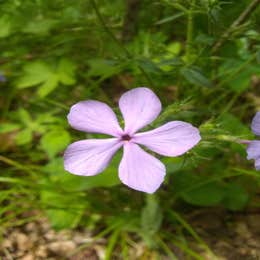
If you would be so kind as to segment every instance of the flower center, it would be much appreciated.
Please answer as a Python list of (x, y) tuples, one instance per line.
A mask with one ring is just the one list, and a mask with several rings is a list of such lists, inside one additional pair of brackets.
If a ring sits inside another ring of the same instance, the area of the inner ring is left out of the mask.
[(131, 137), (127, 134), (124, 135), (120, 138), (124, 141), (128, 141), (131, 140)]

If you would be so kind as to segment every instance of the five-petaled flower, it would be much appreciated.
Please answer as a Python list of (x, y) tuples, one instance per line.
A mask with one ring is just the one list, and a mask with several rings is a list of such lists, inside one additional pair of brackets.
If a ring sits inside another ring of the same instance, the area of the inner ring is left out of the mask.
[(103, 139), (91, 139), (79, 141), (71, 144), (64, 153), (64, 161), (65, 169), (71, 173), (78, 175), (88, 176), (92, 176), (102, 172), (108, 165), (115, 153), (123, 146), (123, 156), (119, 166), (119, 179), (126, 185), (134, 189), (148, 193), (154, 193), (159, 187), (164, 179), (166, 171), (163, 163), (153, 156), (142, 149), (139, 145), (142, 145), (158, 154), (166, 156), (180, 156), (189, 150), (199, 142), (201, 138), (198, 129), (188, 123), (180, 121), (171, 121), (153, 130), (139, 133), (136, 132), (156, 119), (161, 110), (161, 103), (157, 96), (149, 89), (144, 87), (140, 87), (128, 91), (122, 95), (119, 101), (119, 107), (123, 116), (124, 122), (124, 131), (120, 126), (113, 110), (106, 104), (102, 102), (92, 100), (82, 101), (72, 106), (68, 116), (68, 122), (75, 129), (86, 132), (107, 134), (113, 136), (113, 138)]
[[(253, 159), (255, 160), (255, 166), (256, 170), (260, 170), (260, 140), (253, 140), (255, 141), (250, 141), (248, 142), (247, 153), (247, 158), (248, 160)], [(260, 136), (260, 112), (257, 112), (252, 121), (251, 128), (253, 132), (256, 136)]]

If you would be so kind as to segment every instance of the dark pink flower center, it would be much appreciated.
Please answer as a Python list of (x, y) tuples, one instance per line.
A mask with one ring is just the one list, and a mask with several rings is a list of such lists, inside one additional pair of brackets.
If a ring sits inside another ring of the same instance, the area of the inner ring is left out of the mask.
[(131, 140), (131, 136), (130, 136), (127, 134), (123, 135), (122, 134), (121, 138), (123, 141), (127, 141)]

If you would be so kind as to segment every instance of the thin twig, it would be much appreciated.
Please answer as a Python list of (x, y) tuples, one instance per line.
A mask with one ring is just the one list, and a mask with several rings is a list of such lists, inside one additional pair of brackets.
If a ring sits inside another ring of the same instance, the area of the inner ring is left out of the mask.
[[(129, 59), (133, 58), (131, 56), (131, 54), (122, 44), (116, 37), (111, 30), (110, 30), (102, 16), (96, 4), (95, 0), (90, 0), (91, 3), (100, 22), (104, 29), (107, 33), (120, 48), (127, 58)], [(144, 69), (139, 65), (138, 66), (138, 67), (141, 72), (146, 79), (149, 84), (153, 87), (154, 87), (154, 85), (152, 81)]]
[(247, 20), (250, 16), (255, 10), (259, 4), (260, 2), (260, 0), (253, 0), (248, 6), (239, 16), (231, 25), (222, 35), (217, 42), (213, 45), (212, 52), (215, 53), (216, 53), (223, 44), (229, 37), (236, 28)]

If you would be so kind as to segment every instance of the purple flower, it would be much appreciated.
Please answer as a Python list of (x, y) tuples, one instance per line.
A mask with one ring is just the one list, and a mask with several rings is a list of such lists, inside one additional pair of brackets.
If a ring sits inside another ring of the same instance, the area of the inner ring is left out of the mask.
[(153, 130), (139, 133), (136, 132), (156, 119), (161, 110), (161, 103), (157, 96), (149, 89), (144, 87), (140, 87), (128, 91), (122, 95), (119, 101), (119, 107), (122, 113), (124, 121), (124, 131), (120, 126), (115, 114), (109, 106), (104, 103), (98, 101), (90, 100), (80, 102), (72, 106), (68, 118), (69, 124), (75, 129), (86, 132), (107, 134), (113, 136), (113, 138), (105, 139), (92, 139), (79, 141), (71, 144), (64, 153), (64, 161), (65, 169), (71, 173), (78, 175), (88, 176), (92, 176), (102, 172), (107, 167), (115, 153), (123, 146), (123, 156), (119, 166), (119, 177), (122, 182), (133, 189), (149, 193), (155, 192), (159, 187), (163, 181), (166, 173), (165, 166), (156, 158), (142, 149), (139, 145), (143, 145), (156, 153), (167, 156), (178, 156), (183, 154), (189, 150), (199, 142), (201, 138), (198, 129), (188, 123), (180, 121), (171, 121)]
[(6, 82), (6, 78), (1, 74), (1, 71), (0, 73), (0, 82)]
[[(247, 149), (247, 158), (248, 160), (253, 159), (255, 160), (255, 166), (256, 170), (260, 170), (260, 142), (259, 140), (255, 140), (253, 141), (249, 141), (249, 143)], [(257, 112), (252, 121), (251, 128), (253, 132), (255, 135), (260, 136), (260, 112)]]

